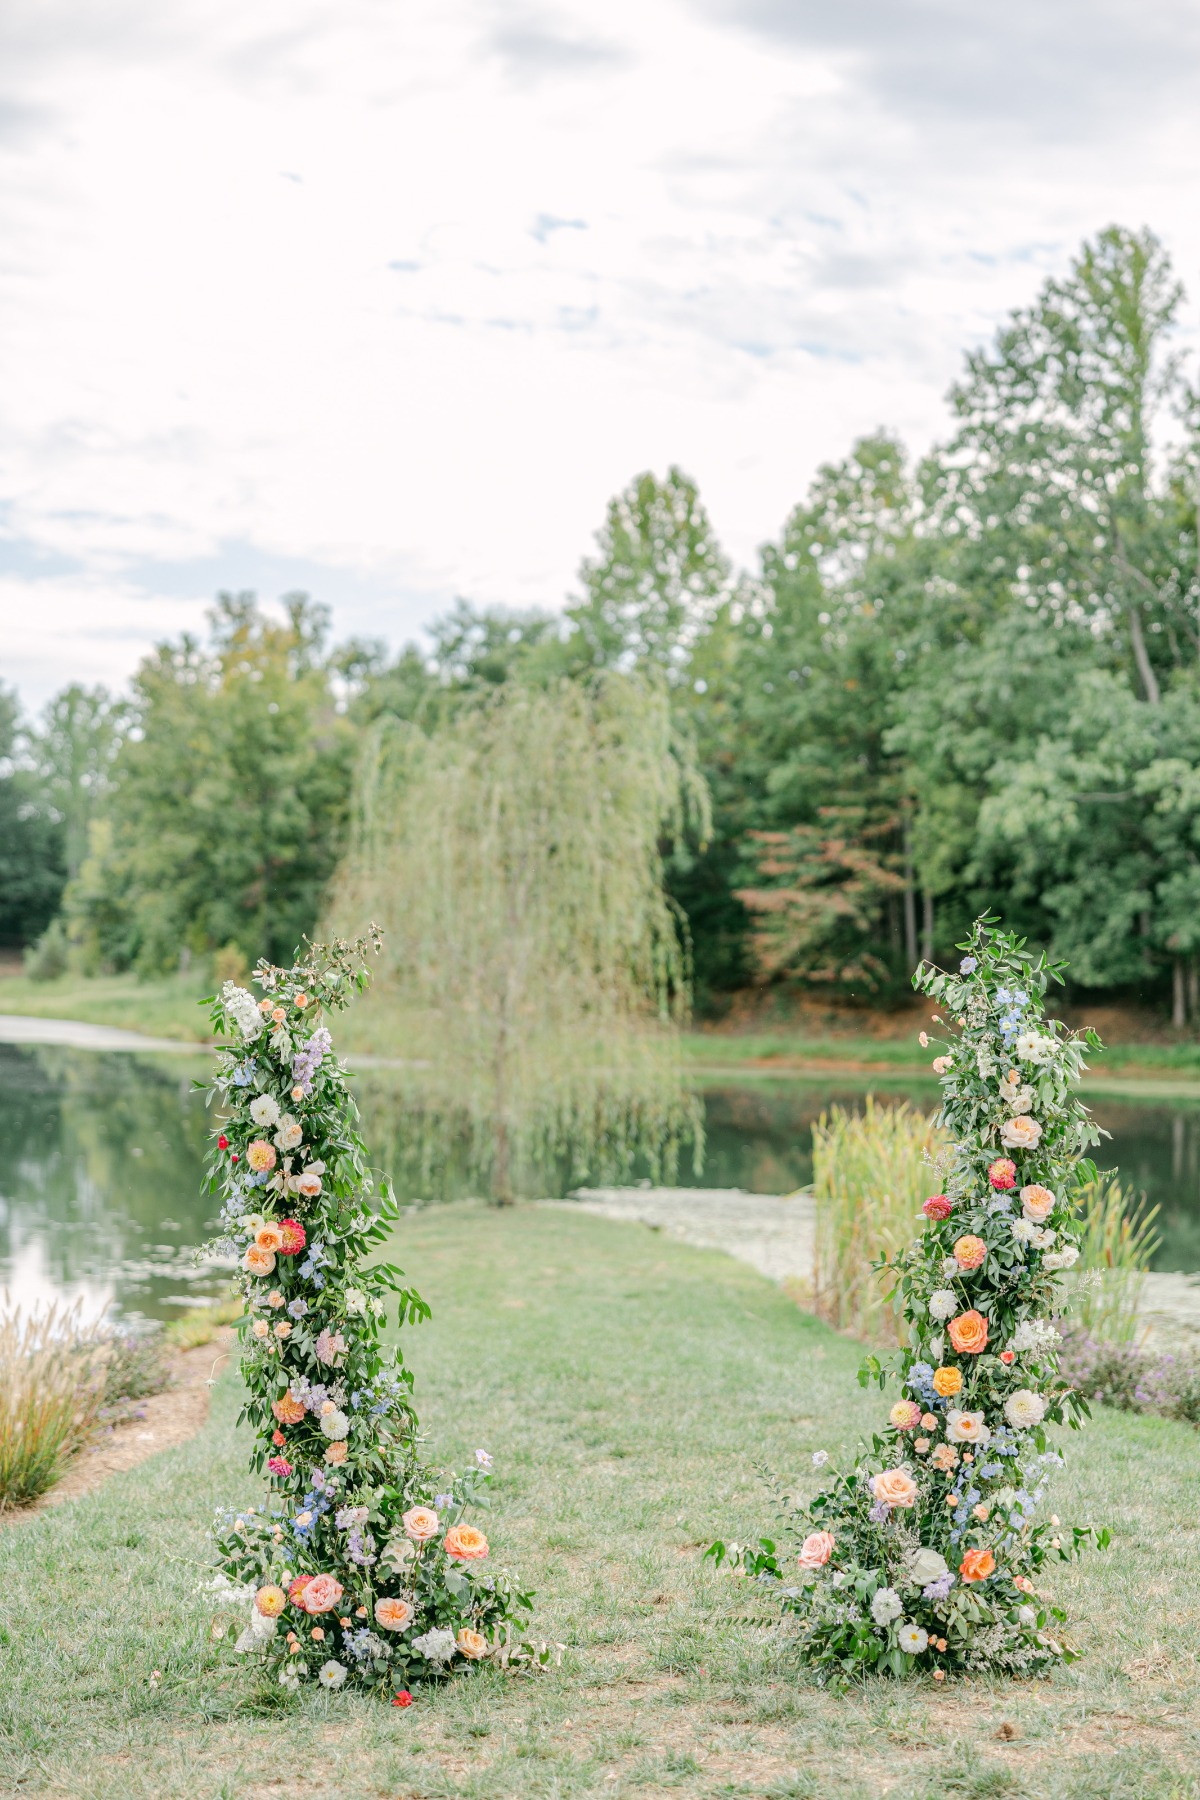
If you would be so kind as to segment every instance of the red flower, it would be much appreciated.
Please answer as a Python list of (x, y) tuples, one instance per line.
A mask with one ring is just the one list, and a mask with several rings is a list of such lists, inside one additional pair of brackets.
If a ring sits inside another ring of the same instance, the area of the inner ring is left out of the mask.
[(411, 1706), (414, 1702), (414, 1698), (410, 1691), (406, 1689), (402, 1689), (397, 1692), (394, 1697), (392, 1703), (394, 1706), (405, 1707)]
[(219, 1149), (224, 1150), (228, 1148), (229, 1144), (229, 1140), (225, 1134), (221, 1134), (217, 1139)]
[(278, 1477), (286, 1477), (292, 1473), (292, 1465), (286, 1458), (277, 1456), (268, 1459), (268, 1468), (271, 1474)]
[(939, 1194), (929, 1198), (923, 1203), (922, 1211), (929, 1218), (935, 1220), (944, 1220), (949, 1216), (953, 1209), (951, 1200), (945, 1195)]
[(286, 1441), (285, 1433), (277, 1429), (272, 1433), (272, 1444), (277, 1447), (281, 1447), (285, 1445)]
[(293, 1604), (299, 1604), (304, 1590), (315, 1577), (307, 1574), (301, 1574), (292, 1579), (287, 1591), (289, 1599)]
[(235, 1163), (239, 1161), (238, 1153), (234, 1152), (231, 1157), (231, 1161)]
[(1004, 1365), (1011, 1365), (1015, 1358), (1015, 1352), (1009, 1349), (999, 1352), (999, 1358)]
[(285, 1255), (294, 1255), (306, 1246), (306, 1233), (304, 1227), (296, 1220), (288, 1218), (280, 1221), (279, 1226), (283, 1240), (278, 1253)]

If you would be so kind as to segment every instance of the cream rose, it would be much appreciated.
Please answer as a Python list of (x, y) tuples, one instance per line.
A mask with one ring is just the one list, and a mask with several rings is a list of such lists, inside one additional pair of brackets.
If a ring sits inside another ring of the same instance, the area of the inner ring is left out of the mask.
[(915, 1504), (918, 1494), (917, 1483), (907, 1471), (901, 1468), (893, 1468), (876, 1475), (871, 1479), (871, 1490), (876, 1501), (893, 1508), (900, 1509), (910, 1508)]
[(1038, 1225), (1043, 1225), (1053, 1211), (1056, 1204), (1056, 1197), (1052, 1191), (1036, 1183), (1027, 1185), (1020, 1190), (1023, 1214), (1026, 1219)]
[(1004, 1146), (1010, 1149), (1031, 1150), (1037, 1147), (1042, 1135), (1042, 1127), (1032, 1118), (1025, 1114), (1021, 1114), (1005, 1122), (1001, 1129), (1001, 1140)]
[(986, 1444), (990, 1441), (991, 1434), (982, 1411), (974, 1412), (964, 1410), (950, 1409), (947, 1414), (946, 1436), (948, 1440), (955, 1443)]

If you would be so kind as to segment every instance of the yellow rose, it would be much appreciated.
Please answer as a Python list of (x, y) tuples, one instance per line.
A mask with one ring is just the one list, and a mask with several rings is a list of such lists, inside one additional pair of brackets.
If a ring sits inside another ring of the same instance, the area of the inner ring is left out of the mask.
[(933, 1387), (939, 1396), (946, 1398), (956, 1395), (961, 1391), (963, 1380), (961, 1372), (957, 1367), (941, 1367), (933, 1374)]

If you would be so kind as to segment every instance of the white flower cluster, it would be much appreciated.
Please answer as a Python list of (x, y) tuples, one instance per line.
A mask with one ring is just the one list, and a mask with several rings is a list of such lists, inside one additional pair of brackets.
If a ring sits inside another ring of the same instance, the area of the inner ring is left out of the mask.
[(1010, 1343), (1011, 1349), (1018, 1353), (1032, 1353), (1039, 1356), (1048, 1353), (1061, 1339), (1061, 1334), (1049, 1320), (1029, 1318), (1017, 1322)]
[(222, 991), (222, 1001), (226, 1011), (236, 1024), (244, 1040), (248, 1042), (259, 1036), (263, 1028), (263, 1020), (253, 996), (245, 989), (230, 981), (225, 981)]

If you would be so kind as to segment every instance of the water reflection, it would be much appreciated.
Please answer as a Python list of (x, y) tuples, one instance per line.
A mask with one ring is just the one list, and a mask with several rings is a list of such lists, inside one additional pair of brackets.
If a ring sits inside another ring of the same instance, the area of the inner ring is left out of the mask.
[(207, 1060), (149, 1058), (46, 1047), (22, 1048), (0, 1045), (0, 1279), (24, 1306), (54, 1294), (83, 1299), (89, 1311), (111, 1304), (163, 1318), (220, 1284), (213, 1268), (198, 1269), (191, 1251), (208, 1237), (213, 1204), (201, 1191), (206, 1119), (203, 1097), (191, 1090), (191, 1077), (204, 1072)]
[[(195, 1266), (193, 1252), (211, 1233), (213, 1202), (201, 1192), (207, 1113), (191, 1079), (207, 1074), (209, 1061), (0, 1045), (0, 1277), (26, 1304), (54, 1294), (166, 1318), (223, 1284), (219, 1271)], [(932, 1109), (937, 1095), (929, 1083), (789, 1080), (724, 1082), (703, 1093), (706, 1155), (701, 1173), (693, 1168), (690, 1144), (680, 1143), (678, 1183), (784, 1194), (811, 1179), (811, 1125), (832, 1102), (861, 1107), (869, 1087), (880, 1102), (907, 1100)], [(1095, 1114), (1111, 1135), (1103, 1161), (1120, 1165), (1124, 1180), (1159, 1203), (1163, 1242), (1155, 1263), (1160, 1269), (1200, 1270), (1200, 1102), (1097, 1099)], [(430, 1120), (406, 1111), (400, 1085), (374, 1069), (358, 1083), (372, 1160), (392, 1170), (400, 1197), (449, 1198), (482, 1191), (469, 1140), (431, 1131)], [(628, 1180), (652, 1174), (631, 1138), (612, 1145), (613, 1172)], [(571, 1185), (568, 1169), (551, 1161), (541, 1173), (541, 1192), (562, 1192)]]

